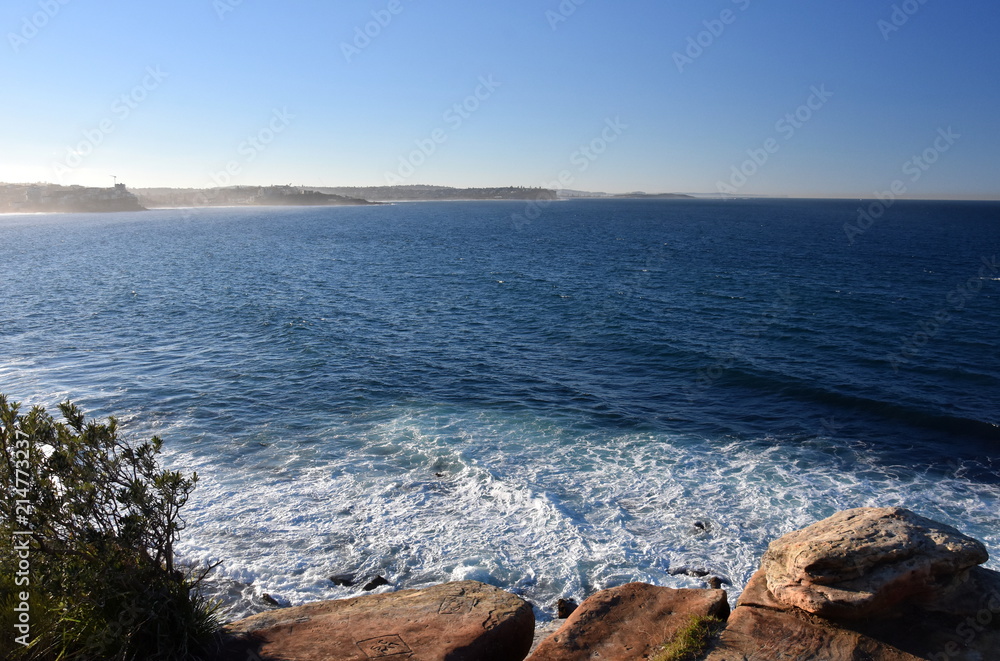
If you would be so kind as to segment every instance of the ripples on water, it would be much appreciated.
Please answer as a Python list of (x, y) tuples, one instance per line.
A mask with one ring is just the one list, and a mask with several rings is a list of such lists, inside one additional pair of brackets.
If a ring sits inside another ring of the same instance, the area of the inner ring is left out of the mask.
[[(353, 595), (359, 588), (334, 587), (330, 574), (384, 575), (398, 588), (471, 577), (515, 590), (542, 607), (631, 579), (676, 586), (701, 586), (678, 569), (710, 570), (741, 589), (770, 539), (847, 507), (898, 504), (951, 523), (1000, 549), (998, 275), (985, 268), (1000, 245), (1000, 204), (900, 203), (851, 246), (841, 227), (855, 218), (856, 203), (811, 201), (594, 201), (557, 203), (527, 227), (514, 226), (518, 203), (404, 204), (372, 208), (163, 211), (107, 215), (0, 217), (0, 390), (25, 403), (52, 405), (69, 396), (95, 415), (118, 414), (134, 435), (162, 434), (171, 464), (203, 477), (188, 510), (183, 552), (192, 561), (224, 560), (220, 575), (292, 602)], [(909, 346), (912, 352), (896, 372), (886, 358)], [(949, 316), (935, 329), (930, 323), (942, 310)]]

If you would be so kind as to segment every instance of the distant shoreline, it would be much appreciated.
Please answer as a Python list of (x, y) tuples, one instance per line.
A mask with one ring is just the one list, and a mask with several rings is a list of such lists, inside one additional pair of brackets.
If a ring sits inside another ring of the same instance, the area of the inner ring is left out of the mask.
[[(619, 194), (573, 190), (515, 187), (485, 188), (459, 188), (423, 185), (359, 187), (248, 186), (202, 189), (168, 188), (139, 188), (130, 190), (122, 183), (110, 188), (92, 188), (51, 184), (0, 184), (0, 215), (36, 215), (70, 213), (106, 213), (213, 208), (259, 208), (369, 206), (402, 203), (448, 202), (518, 202), (526, 204), (571, 201), (617, 201), (630, 200), (653, 201), (822, 200), (864, 203), (875, 201), (869, 198), (826, 198), (749, 195), (732, 195), (634, 192)], [(997, 200), (969, 199), (958, 200), (916, 199), (901, 198), (900, 201), (949, 202), (997, 202)]]

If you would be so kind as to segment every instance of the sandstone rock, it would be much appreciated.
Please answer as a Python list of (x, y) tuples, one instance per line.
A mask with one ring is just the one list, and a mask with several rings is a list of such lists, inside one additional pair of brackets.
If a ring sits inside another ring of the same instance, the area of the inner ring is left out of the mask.
[(858, 631), (922, 658), (938, 661), (1000, 661), (1000, 573), (982, 568), (974, 568), (934, 598), (917, 605), (905, 605), (898, 608), (892, 617), (875, 618), (851, 623), (852, 627)]
[(692, 615), (710, 615), (725, 618), (729, 611), (726, 592), (718, 590), (674, 589), (638, 583), (631, 583), (623, 586), (602, 591), (585, 600), (557, 631), (537, 647), (527, 661), (574, 661), (586, 659), (611, 659), (618, 661), (647, 658), (680, 628), (688, 624)]
[(916, 661), (922, 658), (914, 656), (864, 635), (835, 625), (800, 611), (773, 611), (754, 607), (738, 606), (730, 617), (714, 650), (706, 657), (706, 661), (770, 661), (781, 660), (796, 661), (810, 659), (829, 661)]
[(1000, 573), (976, 568), (933, 600), (920, 606), (900, 606), (885, 617), (862, 620), (829, 620), (784, 605), (769, 592), (764, 571), (759, 571), (751, 578), (715, 648), (705, 661), (770, 661), (774, 659), (822, 659), (826, 661), (855, 661), (860, 658), (875, 661), (908, 661), (916, 659), (936, 661), (1000, 661)]
[(410, 590), (343, 600), (322, 602), (260, 614), (224, 627), (228, 642), (225, 661), (244, 661), (258, 657), (266, 661), (366, 661), (385, 658), (396, 661), (521, 661), (528, 652), (533, 640), (534, 618), (530, 604), (497, 588), (472, 581), (445, 584), (422, 590)]
[(770, 591), (782, 604), (827, 617), (862, 618), (888, 610), (905, 601), (919, 601), (931, 598), (968, 569), (986, 561), (989, 557), (982, 544), (950, 527), (919, 516), (905, 509), (892, 508), (862, 508), (845, 511), (772, 542), (762, 562)]
[(784, 605), (768, 589), (765, 571), (759, 570), (749, 581), (712, 654), (705, 661), (760, 661), (776, 659), (822, 659), (826, 661), (853, 661), (857, 659), (869, 659), (873, 661), (909, 661), (918, 658), (875, 639), (842, 627), (836, 623)]

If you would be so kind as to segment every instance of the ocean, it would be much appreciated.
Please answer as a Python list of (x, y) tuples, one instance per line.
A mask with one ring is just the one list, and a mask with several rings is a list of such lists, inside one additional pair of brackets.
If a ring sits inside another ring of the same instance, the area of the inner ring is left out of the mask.
[[(190, 563), (222, 562), (212, 584), (234, 618), (257, 609), (264, 593), (285, 604), (358, 595), (367, 580), (382, 575), (395, 590), (466, 578), (484, 581), (523, 595), (545, 620), (559, 597), (581, 599), (599, 589), (635, 580), (676, 587), (703, 587), (702, 572), (723, 578), (734, 599), (756, 568), (769, 541), (847, 507), (899, 505), (955, 526), (1000, 551), (1000, 203), (895, 201), (760, 200), (579, 200), (528, 210), (523, 202), (404, 203), (374, 207), (193, 209), (114, 214), (0, 216), (0, 391), (27, 406), (72, 399), (93, 416), (117, 415), (128, 438), (163, 437), (165, 464), (201, 476), (187, 511), (180, 553)], [(885, 212), (859, 223), (859, 208)], [(355, 585), (334, 585), (333, 575), (350, 575)]]

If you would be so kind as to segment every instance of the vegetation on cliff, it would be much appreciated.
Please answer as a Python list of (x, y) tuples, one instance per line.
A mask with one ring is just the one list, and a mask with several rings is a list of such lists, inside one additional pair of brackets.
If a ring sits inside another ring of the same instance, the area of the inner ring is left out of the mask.
[(0, 482), (3, 486), (0, 519), (0, 657), (12, 660), (70, 660), (195, 659), (209, 651), (217, 625), (212, 609), (195, 590), (202, 578), (175, 566), (174, 545), (183, 526), (180, 514), (198, 478), (159, 468), (160, 438), (134, 445), (120, 438), (116, 421), (87, 421), (82, 411), (69, 402), (59, 405), (63, 420), (59, 422), (39, 406), (22, 415), (19, 406), (0, 394)]

